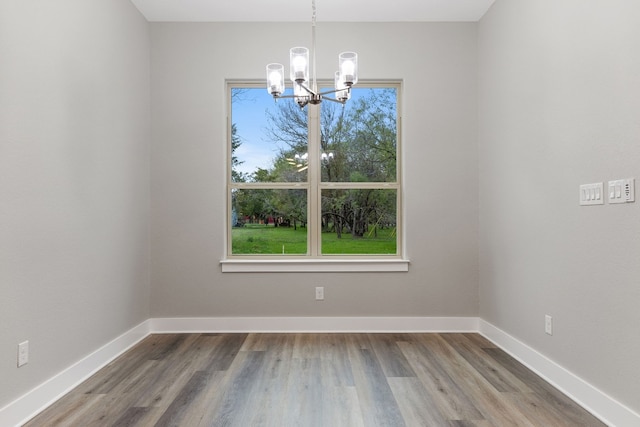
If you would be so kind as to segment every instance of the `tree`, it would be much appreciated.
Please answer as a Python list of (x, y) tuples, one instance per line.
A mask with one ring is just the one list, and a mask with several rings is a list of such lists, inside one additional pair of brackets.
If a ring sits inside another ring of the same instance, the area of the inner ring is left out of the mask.
[[(370, 89), (365, 95), (353, 100), (345, 107), (327, 101), (321, 105), (320, 127), (322, 158), (321, 170), (323, 182), (395, 182), (397, 154), (396, 97), (394, 89)], [(349, 190), (325, 190), (322, 194), (322, 228), (324, 232), (334, 231), (340, 238), (345, 229), (354, 238), (363, 237), (371, 225), (395, 223), (395, 197), (391, 197), (387, 189), (353, 189)], [(282, 147), (270, 173), (273, 180), (291, 182), (306, 179), (305, 166), (292, 161), (307, 152), (308, 129), (307, 124), (307, 113), (292, 102), (282, 102), (276, 114), (267, 113), (269, 124), (266, 135), (275, 143)], [(291, 205), (291, 201), (281, 200), (282, 207)]]
[(237, 182), (245, 182), (247, 179), (247, 175), (236, 168), (245, 162), (239, 161), (239, 160), (235, 153), (237, 149), (241, 146), (242, 142), (240, 137), (238, 133), (236, 124), (234, 123), (231, 130), (231, 149), (232, 153), (231, 160), (231, 169), (232, 181)]

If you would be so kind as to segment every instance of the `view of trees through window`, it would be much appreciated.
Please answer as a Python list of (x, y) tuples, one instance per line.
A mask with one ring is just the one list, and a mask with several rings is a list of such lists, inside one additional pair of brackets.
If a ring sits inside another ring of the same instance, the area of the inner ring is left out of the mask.
[(398, 88), (392, 85), (353, 88), (351, 99), (344, 105), (327, 101), (317, 106), (310, 105), (302, 109), (291, 99), (281, 99), (275, 102), (263, 87), (230, 86), (231, 113), (229, 194), (230, 200), (230, 255), (398, 255), (398, 211), (399, 201), (397, 108)]

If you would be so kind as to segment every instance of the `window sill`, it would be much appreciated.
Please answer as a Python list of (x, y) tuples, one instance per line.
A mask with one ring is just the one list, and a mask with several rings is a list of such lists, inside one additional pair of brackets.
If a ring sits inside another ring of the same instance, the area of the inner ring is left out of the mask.
[(400, 259), (372, 259), (367, 259), (292, 259), (288, 260), (284, 259), (257, 260), (245, 259), (226, 259), (220, 261), (222, 273), (254, 272), (407, 272), (410, 260)]

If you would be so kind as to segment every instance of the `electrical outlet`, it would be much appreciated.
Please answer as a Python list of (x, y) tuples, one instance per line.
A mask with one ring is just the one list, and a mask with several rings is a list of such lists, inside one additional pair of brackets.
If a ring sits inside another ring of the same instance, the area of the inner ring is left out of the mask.
[(548, 315), (545, 315), (545, 333), (549, 335), (553, 335), (553, 321), (552, 316)]
[(316, 287), (315, 290), (315, 299), (318, 300), (324, 300), (324, 287)]
[(29, 341), (25, 341), (19, 344), (18, 345), (18, 367), (20, 367), (28, 363), (29, 359)]

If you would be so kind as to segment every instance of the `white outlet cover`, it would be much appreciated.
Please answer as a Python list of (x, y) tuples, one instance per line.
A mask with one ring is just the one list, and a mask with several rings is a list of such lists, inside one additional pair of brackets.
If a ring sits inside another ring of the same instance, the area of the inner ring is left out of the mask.
[(549, 315), (545, 315), (545, 333), (549, 335), (553, 335), (553, 326), (552, 317)]
[(18, 345), (18, 367), (20, 367), (28, 363), (29, 359), (29, 341), (24, 341)]

